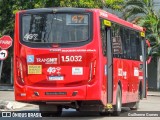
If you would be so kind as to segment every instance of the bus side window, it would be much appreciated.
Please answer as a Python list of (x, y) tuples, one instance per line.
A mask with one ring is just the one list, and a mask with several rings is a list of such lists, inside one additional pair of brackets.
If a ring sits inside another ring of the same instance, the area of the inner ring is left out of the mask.
[(120, 58), (124, 57), (123, 56), (122, 51), (122, 42), (121, 31), (121, 27), (117, 24), (113, 23), (112, 28), (112, 45), (113, 53), (113, 57)]
[(127, 50), (126, 37), (125, 38), (126, 31), (124, 27), (122, 27), (120, 31), (121, 36), (122, 40), (122, 51), (123, 53), (122, 58), (127, 58)]
[(124, 51), (124, 55), (126, 59), (131, 59), (131, 53), (130, 40), (130, 34), (129, 36), (130, 30), (125, 28), (124, 29), (124, 44), (125, 48)]
[(116, 36), (115, 38), (116, 34), (116, 24), (115, 23), (111, 23), (113, 24), (112, 27), (111, 31), (112, 35), (112, 47), (113, 51), (112, 49), (113, 53), (113, 57), (117, 58), (118, 56), (119, 55), (115, 54), (114, 45), (116, 42)]
[(137, 50), (136, 39), (136, 35), (135, 31), (131, 30), (130, 33), (131, 42), (130, 40), (131, 44), (131, 58), (135, 60), (137, 59)]
[(121, 43), (121, 58), (124, 58), (124, 48), (125, 50), (124, 41), (124, 34), (123, 36), (124, 32), (124, 28), (122, 27), (120, 27), (120, 31)]
[(135, 34), (137, 34), (136, 39), (136, 43), (137, 47), (136, 45), (137, 53), (137, 60), (140, 60), (140, 56), (142, 55), (142, 51), (141, 40), (138, 32)]

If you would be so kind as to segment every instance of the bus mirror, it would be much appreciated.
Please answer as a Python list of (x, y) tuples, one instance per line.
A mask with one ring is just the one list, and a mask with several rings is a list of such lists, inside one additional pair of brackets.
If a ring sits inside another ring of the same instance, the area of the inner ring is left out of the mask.
[[(146, 61), (148, 65), (151, 61), (152, 59), (152, 56), (148, 56)], [(140, 55), (140, 61), (143, 62), (143, 57), (144, 56)]]
[(151, 45), (149, 41), (150, 40), (146, 40), (146, 43), (147, 47), (150, 47)]
[(152, 55), (151, 51), (152, 47), (151, 49), (151, 44), (148, 39), (147, 41), (146, 39), (146, 52), (147, 50), (146, 55), (147, 53), (146, 57), (147, 59), (146, 60), (148, 65), (150, 63), (152, 58), (151, 53)]
[(149, 64), (151, 62), (152, 58), (152, 56), (149, 56), (147, 60), (147, 64)]

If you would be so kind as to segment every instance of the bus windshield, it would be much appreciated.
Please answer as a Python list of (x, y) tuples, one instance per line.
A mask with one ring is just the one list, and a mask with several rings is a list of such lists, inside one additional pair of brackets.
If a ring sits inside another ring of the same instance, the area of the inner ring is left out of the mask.
[(24, 42), (39, 43), (63, 43), (76, 42), (80, 42), (89, 40), (89, 15), (87, 14), (72, 14), (56, 13), (49, 14), (51, 13), (47, 13), (28, 14), (27, 13), (22, 15), (22, 30), (22, 38), (21, 38)]

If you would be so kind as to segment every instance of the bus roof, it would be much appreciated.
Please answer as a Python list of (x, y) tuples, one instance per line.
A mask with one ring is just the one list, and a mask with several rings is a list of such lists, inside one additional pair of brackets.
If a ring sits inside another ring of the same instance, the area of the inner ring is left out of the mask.
[(106, 18), (108, 20), (115, 22), (119, 24), (130, 28), (135, 29), (139, 31), (144, 31), (144, 28), (135, 24), (129, 22), (122, 19), (117, 16), (110, 13), (106, 11), (98, 9), (93, 9), (93, 11), (97, 11), (98, 12), (100, 17)]
[(99, 16), (108, 20), (115, 22), (119, 24), (130, 28), (133, 29), (140, 31), (144, 31), (144, 28), (139, 26), (135, 24), (133, 24), (120, 18), (119, 17), (108, 12), (100, 9), (95, 9), (91, 8), (93, 9), (87, 8), (80, 8), (64, 7), (56, 7), (52, 8), (43, 8), (33, 9), (23, 10), (19, 12), (25, 12), (30, 13), (39, 12), (43, 13), (44, 12), (55, 12), (53, 11), (58, 12), (56, 11), (61, 12), (81, 12), (92, 11), (98, 13)]

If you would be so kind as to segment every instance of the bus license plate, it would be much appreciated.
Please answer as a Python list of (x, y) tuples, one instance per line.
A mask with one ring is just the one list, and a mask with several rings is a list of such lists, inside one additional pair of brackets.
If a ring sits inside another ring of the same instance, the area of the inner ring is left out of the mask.
[(49, 76), (49, 80), (51, 81), (58, 80), (64, 80), (64, 77), (62, 76)]

